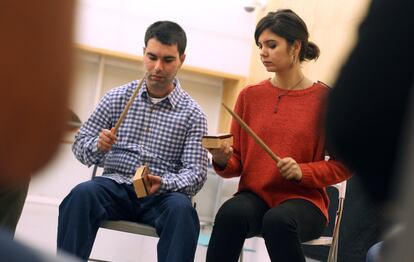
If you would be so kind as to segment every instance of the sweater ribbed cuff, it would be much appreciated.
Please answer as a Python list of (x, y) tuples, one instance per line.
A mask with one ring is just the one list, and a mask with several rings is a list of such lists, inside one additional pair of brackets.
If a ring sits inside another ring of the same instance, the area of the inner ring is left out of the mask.
[(312, 183), (312, 177), (311, 175), (312, 173), (309, 167), (305, 164), (299, 164), (299, 166), (302, 172), (302, 178), (299, 182), (299, 184), (307, 186), (310, 186)]

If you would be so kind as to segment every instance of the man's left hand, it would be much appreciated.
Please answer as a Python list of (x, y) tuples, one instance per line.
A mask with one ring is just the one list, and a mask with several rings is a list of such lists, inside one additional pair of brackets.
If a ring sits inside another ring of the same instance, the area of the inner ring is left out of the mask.
[(161, 185), (162, 182), (161, 177), (150, 174), (148, 174), (147, 177), (149, 181), (151, 186), (149, 190), (148, 189), (149, 195), (153, 195), (154, 194), (160, 189)]

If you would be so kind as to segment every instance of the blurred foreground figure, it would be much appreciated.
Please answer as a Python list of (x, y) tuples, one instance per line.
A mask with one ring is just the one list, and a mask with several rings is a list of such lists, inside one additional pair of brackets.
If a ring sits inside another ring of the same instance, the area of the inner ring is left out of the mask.
[(72, 21), (74, 1), (57, 1), (51, 0), (29, 1), (2, 0), (0, 11), (0, 32), (2, 41), (0, 41), (0, 84), (2, 100), (0, 104), (0, 118), (4, 126), (0, 129), (0, 168), (0, 184), (18, 185), (26, 181), (30, 176), (47, 162), (56, 150), (64, 128), (70, 78), (72, 51)]
[[(354, 169), (356, 174), (361, 180), (367, 193), (375, 201), (380, 205), (392, 206), (393, 211), (384, 213), (392, 216), (393, 221), (401, 221), (399, 217), (395, 220), (396, 209), (408, 211), (413, 209), (413, 198), (406, 198), (403, 202), (399, 197), (404, 190), (413, 191), (412, 187), (408, 188), (409, 180), (404, 188), (399, 185), (413, 174), (402, 168), (408, 160), (407, 142), (412, 133), (405, 137), (408, 122), (413, 120), (409, 115), (410, 95), (413, 88), (414, 67), (412, 63), (414, 56), (413, 51), (414, 39), (409, 33), (413, 31), (414, 25), (414, 2), (409, 0), (399, 0), (391, 2), (386, 0), (374, 0), (371, 4), (367, 17), (361, 25), (359, 32), (359, 39), (347, 62), (343, 67), (330, 98), (327, 117), (328, 139), (333, 147), (336, 155), (346, 162), (348, 166)], [(414, 261), (414, 256), (404, 255), (400, 252), (396, 252), (397, 256), (393, 257), (390, 261)], [(411, 243), (414, 235), (410, 234), (411, 241), (405, 243)]]
[[(74, 5), (74, 0), (62, 1), (48, 0), (30, 1), (2, 0), (0, 6), (0, 37), (0, 91), (2, 99), (0, 105), (0, 118), (3, 124), (0, 130), (0, 222), (13, 233), (22, 209), (30, 176), (47, 163), (58, 148), (59, 141), (63, 132), (66, 119), (66, 107), (70, 83), (72, 52), (72, 28)], [(1, 259), (5, 261), (73, 261), (60, 257), (47, 257), (13, 241), (12, 234), (5, 231), (0, 231), (0, 249)]]

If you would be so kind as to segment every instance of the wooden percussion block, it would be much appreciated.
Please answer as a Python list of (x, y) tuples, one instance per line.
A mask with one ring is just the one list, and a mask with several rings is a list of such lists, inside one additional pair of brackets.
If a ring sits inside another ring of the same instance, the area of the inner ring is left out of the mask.
[(223, 134), (211, 135), (203, 136), (202, 141), (202, 146), (207, 149), (209, 149), (220, 148), (223, 143), (226, 143), (230, 145), (231, 147), (233, 144), (233, 135), (229, 133), (227, 134)]
[(133, 183), (136, 194), (138, 198), (142, 198), (148, 196), (149, 194), (149, 190), (151, 186), (150, 182), (148, 179), (148, 175), (150, 172), (148, 166), (144, 165), (138, 168), (133, 178)]

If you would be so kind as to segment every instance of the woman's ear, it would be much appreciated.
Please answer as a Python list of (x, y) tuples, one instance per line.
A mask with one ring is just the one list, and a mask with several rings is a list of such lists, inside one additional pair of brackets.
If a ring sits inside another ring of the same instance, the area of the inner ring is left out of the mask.
[(301, 41), (297, 40), (295, 40), (292, 45), (293, 54), (296, 56), (298, 56), (300, 52), (301, 46)]

